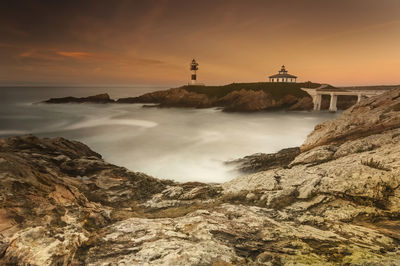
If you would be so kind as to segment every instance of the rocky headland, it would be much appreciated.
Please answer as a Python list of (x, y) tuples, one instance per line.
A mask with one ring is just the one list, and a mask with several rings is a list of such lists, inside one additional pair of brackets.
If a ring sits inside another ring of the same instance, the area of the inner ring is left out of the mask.
[[(151, 92), (137, 97), (131, 97), (118, 99), (116, 103), (147, 103), (158, 104), (158, 107), (182, 107), (203, 108), (218, 107), (227, 112), (246, 112), (269, 111), (279, 110), (294, 111), (308, 111), (313, 109), (312, 98), (306, 93), (299, 88), (311, 85), (305, 84), (297, 84), (251, 83), (245, 84), (231, 84), (224, 86), (185, 86), (162, 91)], [(338, 108), (341, 110), (348, 108), (356, 103), (356, 97), (348, 96), (341, 96), (338, 103)], [(329, 106), (329, 97), (323, 97), (322, 104), (322, 109), (327, 110)], [(319, 85), (311, 83), (314, 87)]]
[(331, 265), (400, 265), (400, 90), (393, 90), (382, 95), (364, 100), (345, 111), (336, 119), (318, 125), (301, 147), (288, 149), (274, 155), (259, 154), (236, 161), (245, 172), (252, 172), (222, 184), (182, 183), (158, 179), (107, 163), (95, 152), (81, 143), (60, 138), (42, 139), (32, 136), (14, 137), (0, 140), (0, 264), (7, 265), (292, 265), (296, 264)]
[[(313, 110), (313, 105), (311, 97), (299, 88), (304, 87), (317, 87), (321, 84), (308, 82), (306, 83), (265, 83), (235, 83), (222, 86), (186, 86), (148, 93), (135, 97), (122, 98), (115, 100), (111, 99), (107, 94), (103, 94), (81, 98), (70, 97), (58, 98), (53, 98), (45, 101), (42, 103), (114, 103), (129, 104), (134, 103), (149, 104), (153, 104), (152, 107), (171, 107), (204, 108), (217, 107), (227, 112), (249, 112), (279, 110), (296, 111)], [(355, 104), (358, 98), (354, 96), (340, 96), (338, 102), (338, 109), (343, 110)], [(328, 109), (329, 103), (329, 96), (324, 96), (322, 100), (322, 109)]]

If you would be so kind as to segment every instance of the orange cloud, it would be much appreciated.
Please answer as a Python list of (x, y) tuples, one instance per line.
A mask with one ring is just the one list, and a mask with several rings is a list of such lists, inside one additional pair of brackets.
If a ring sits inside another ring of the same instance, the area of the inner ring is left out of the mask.
[(21, 57), (31, 57), (33, 54), (34, 53), (30, 51), (28, 52), (24, 52), (18, 55)]
[(18, 54), (22, 59), (26, 60), (30, 59), (41, 60), (55, 61), (59, 61), (59, 57), (50, 52), (46, 51), (29, 50), (29, 51), (22, 52)]
[(95, 56), (94, 55), (90, 53), (84, 52), (76, 52), (62, 51), (58, 51), (57, 54), (62, 56), (69, 57), (76, 59), (83, 59), (91, 57)]

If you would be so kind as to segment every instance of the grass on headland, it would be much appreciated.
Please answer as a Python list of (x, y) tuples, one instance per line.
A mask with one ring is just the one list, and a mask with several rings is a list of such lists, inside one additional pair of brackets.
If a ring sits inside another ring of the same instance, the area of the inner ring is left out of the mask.
[(378, 161), (374, 161), (372, 157), (370, 160), (363, 161), (363, 159), (361, 162), (363, 165), (380, 170), (386, 171), (390, 171), (390, 169), (383, 165), (384, 164)]
[(226, 85), (218, 86), (200, 86), (186, 85), (182, 87), (188, 91), (207, 95), (210, 98), (219, 98), (223, 97), (233, 91), (242, 89), (249, 90), (262, 90), (267, 93), (271, 94), (274, 99), (279, 100), (285, 96), (289, 94), (298, 97), (303, 97), (309, 95), (299, 88), (316, 88), (321, 85), (318, 83), (307, 82), (303, 83), (281, 83), (259, 82), (255, 83), (234, 83)]

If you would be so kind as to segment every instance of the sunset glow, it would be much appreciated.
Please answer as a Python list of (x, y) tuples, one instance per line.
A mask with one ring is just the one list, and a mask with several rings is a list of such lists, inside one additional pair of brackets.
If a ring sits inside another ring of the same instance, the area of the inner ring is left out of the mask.
[(0, 3), (0, 85), (70, 84), (91, 85), (100, 84), (133, 85), (138, 84), (161, 85), (180, 85), (188, 82), (188, 65), (193, 57), (200, 63), (199, 81), (209, 84), (222, 84), (237, 82), (267, 81), (269, 75), (276, 73), (283, 64), (302, 81), (323, 82), (338, 85), (400, 84), (400, 17), (400, 0), (349, 0), (327, 1), (312, 0), (262, 1), (167, 1), (52, 1), (6, 1)]

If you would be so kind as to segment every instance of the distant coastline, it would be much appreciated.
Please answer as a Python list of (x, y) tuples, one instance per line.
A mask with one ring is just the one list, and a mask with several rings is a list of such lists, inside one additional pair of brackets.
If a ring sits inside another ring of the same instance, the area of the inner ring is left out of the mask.
[[(285, 110), (286, 111), (307, 111), (312, 110), (313, 106), (311, 97), (299, 88), (315, 88), (321, 84), (312, 82), (298, 83), (281, 83), (257, 82), (255, 83), (235, 83), (219, 86), (199, 86), (187, 85), (175, 88), (146, 93), (136, 97), (130, 97), (120, 98), (116, 100), (111, 98), (107, 93), (86, 97), (72, 97), (52, 98), (42, 102), (45, 103), (59, 104), (66, 103), (110, 103), (129, 104), (133, 103), (152, 104), (152, 107), (175, 107), (198, 108), (205, 108), (218, 107), (227, 112), (246, 112), (269, 111)], [(352, 96), (344, 96), (339, 99), (338, 108), (343, 111), (356, 103), (357, 98)], [(329, 105), (329, 97), (322, 100), (322, 109), (327, 109)]]

